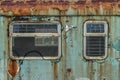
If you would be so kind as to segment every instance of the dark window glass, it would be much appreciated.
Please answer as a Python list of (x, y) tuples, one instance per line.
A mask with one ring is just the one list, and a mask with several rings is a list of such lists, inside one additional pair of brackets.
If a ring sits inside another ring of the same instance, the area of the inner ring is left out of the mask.
[(104, 56), (105, 54), (105, 37), (101, 36), (87, 36), (86, 39), (86, 55), (89, 56)]
[(13, 32), (16, 33), (57, 33), (58, 32), (57, 29), (57, 24), (14, 24), (13, 27)]
[(96, 24), (88, 23), (86, 27), (87, 31), (87, 33), (104, 33), (104, 24)]
[(44, 38), (40, 37), (35, 38), (37, 37), (14, 37), (13, 39), (13, 43), (11, 44), (13, 44), (12, 48), (13, 54), (12, 52), (13, 56), (20, 57), (54, 57), (58, 56), (58, 37), (42, 37)]

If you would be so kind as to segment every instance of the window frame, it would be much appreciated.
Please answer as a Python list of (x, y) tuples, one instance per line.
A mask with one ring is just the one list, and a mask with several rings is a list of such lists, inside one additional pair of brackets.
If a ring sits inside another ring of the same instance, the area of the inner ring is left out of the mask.
[[(37, 22), (23, 21), (14, 21), (10, 23), (9, 28), (9, 42), (10, 54), (10, 58), (15, 59), (42, 59), (49, 60), (53, 59), (51, 60), (58, 59), (61, 57), (61, 27), (60, 22), (56, 21), (51, 21), (47, 22), (49, 21), (45, 22), (47, 21), (41, 22)], [(33, 56), (27, 57), (23, 57), (25, 56), (20, 57), (14, 56), (12, 53), (12, 47), (13, 43), (12, 40), (13, 42), (12, 38), (17, 37), (44, 37), (42, 36), (46, 37), (45, 36), (49, 37), (47, 36), (52, 37), (53, 36), (58, 37), (58, 56), (53, 57), (49, 56), (51, 57), (45, 57), (47, 56), (43, 57), (39, 56), (40, 57), (33, 57), (35, 56), (31, 57)], [(13, 30), (13, 25), (16, 24), (24, 24), (22, 23), (27, 24), (57, 24), (57, 31), (59, 32), (55, 33), (14, 33)]]
[[(105, 59), (106, 58), (108, 54), (107, 53), (107, 49), (108, 35), (108, 25), (107, 21), (96, 21), (88, 20), (90, 21), (86, 21), (84, 24), (84, 31), (83, 29), (84, 33), (84, 43), (83, 41), (84, 45), (84, 58), (87, 59), (99, 59), (97, 60)], [(100, 55), (96, 56), (87, 56), (86, 51), (86, 37), (89, 36), (104, 36), (105, 38), (105, 51), (104, 56), (98, 56)], [(87, 32), (87, 28), (86, 28), (88, 23), (92, 23), (95, 24), (93, 23), (98, 24), (96, 23), (100, 24), (104, 24), (104, 33), (89, 33)]]

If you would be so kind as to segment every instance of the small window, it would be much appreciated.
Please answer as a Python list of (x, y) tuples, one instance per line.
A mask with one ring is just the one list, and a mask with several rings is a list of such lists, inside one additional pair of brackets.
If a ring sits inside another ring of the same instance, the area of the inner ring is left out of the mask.
[(59, 23), (57, 22), (47, 22), (37, 23), (33, 22), (35, 23), (27, 22), (12, 22), (10, 25), (9, 31), (10, 29), (10, 57), (14, 59), (56, 59), (60, 58), (61, 54), (61, 31), (60, 27), (61, 27)]
[(86, 21), (84, 24), (84, 57), (87, 59), (103, 59), (107, 57), (107, 37), (108, 33), (107, 35), (108, 31), (108, 26), (106, 21)]

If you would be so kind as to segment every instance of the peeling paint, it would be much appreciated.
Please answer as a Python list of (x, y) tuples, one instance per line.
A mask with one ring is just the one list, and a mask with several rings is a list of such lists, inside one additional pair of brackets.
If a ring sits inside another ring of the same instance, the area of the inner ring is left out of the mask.
[[(24, 0), (18, 1), (15, 0), (11, 1), (0, 1), (0, 14), (3, 15), (20, 15), (18, 16), (22, 15), (40, 15), (42, 11), (44, 12), (49, 10), (51, 9), (60, 11), (64, 11), (66, 12), (68, 11), (70, 7), (74, 10), (80, 11), (84, 11), (84, 13), (76, 13), (71, 15), (107, 15), (109, 14), (114, 15), (112, 14), (116, 15), (119, 15), (120, 11), (120, 6), (119, 8), (120, 2), (117, 0), (87, 0), (71, 1), (73, 0), (66, 1), (68, 0), (64, 1), (63, 0), (53, 1), (48, 1), (50, 0), (42, 1), (36, 0), (30, 1)], [(56, 14), (52, 13), (52, 15), (58, 15), (60, 14)], [(86, 13), (86, 10), (90, 12), (91, 13)], [(103, 14), (101, 11), (101, 7), (103, 10)], [(98, 12), (99, 10), (100, 12)], [(33, 13), (34, 11), (34, 14)]]
[(18, 64), (17, 64), (16, 60), (11, 60), (11, 58), (8, 66), (8, 72), (11, 76), (13, 79), (15, 77), (17, 72), (18, 72), (19, 68)]

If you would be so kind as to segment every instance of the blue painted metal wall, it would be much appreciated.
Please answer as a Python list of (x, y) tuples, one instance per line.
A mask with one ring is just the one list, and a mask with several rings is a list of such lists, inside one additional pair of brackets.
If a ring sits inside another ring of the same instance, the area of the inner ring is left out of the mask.
[[(56, 17), (52, 16), (54, 17), (46, 17), (49, 18), (59, 18), (59, 19), (64, 30), (62, 32), (62, 57), (60, 61), (58, 62), (51, 61), (47, 60), (23, 60), (23, 64), (19, 65), (20, 69), (21, 68), (20, 70), (15, 77), (14, 80), (120, 80), (120, 60), (119, 62), (120, 55), (120, 51), (119, 53), (120, 47), (120, 23), (120, 17), (118, 16), (72, 16)], [(90, 20), (88, 19), (101, 20), (105, 20), (108, 22), (109, 26), (108, 48), (108, 57), (104, 60), (97, 60), (89, 61), (84, 59), (83, 56), (83, 25), (86, 20)], [(11, 18), (3, 17), (1, 15), (0, 20), (0, 80), (11, 80), (11, 77), (9, 76), (7, 71), (9, 62), (9, 58), (8, 43), (6, 42), (9, 42), (7, 34), (6, 35), (8, 26), (11, 21)], [(66, 32), (65, 29), (66, 25), (70, 26), (74, 26), (76, 28), (73, 28)], [(72, 14), (72, 11), (69, 11), (67, 12)]]

